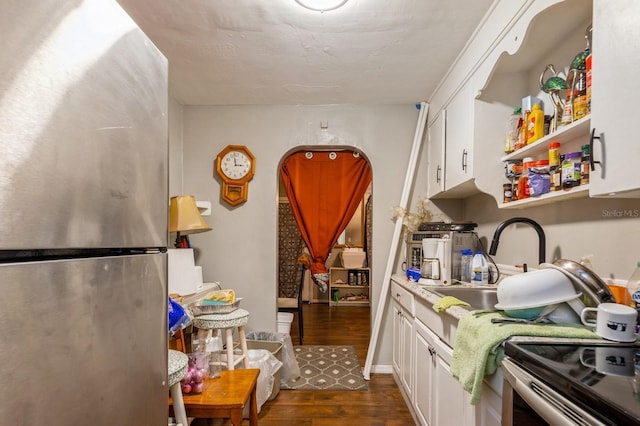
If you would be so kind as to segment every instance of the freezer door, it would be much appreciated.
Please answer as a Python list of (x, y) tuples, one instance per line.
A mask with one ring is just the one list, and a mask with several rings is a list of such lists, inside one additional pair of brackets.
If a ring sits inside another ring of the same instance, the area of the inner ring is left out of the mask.
[(52, 425), (166, 425), (168, 413), (167, 360), (167, 321), (166, 254), (132, 256), (0, 265), (0, 280), (3, 296), (0, 308), (1, 337), (0, 366), (0, 422), (29, 426)]
[(0, 13), (3, 59), (0, 64), (0, 250), (11, 249), (114, 247), (166, 247), (168, 219), (168, 67), (166, 59), (114, 0), (71, 2), (26, 0), (2, 2)]

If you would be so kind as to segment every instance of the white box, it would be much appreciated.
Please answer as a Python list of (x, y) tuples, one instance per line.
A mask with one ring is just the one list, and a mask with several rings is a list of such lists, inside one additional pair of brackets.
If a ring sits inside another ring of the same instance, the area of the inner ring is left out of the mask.
[(364, 251), (341, 251), (341, 262), (344, 268), (359, 268), (363, 267), (364, 262), (365, 258), (365, 254)]
[(527, 96), (522, 99), (522, 112), (523, 118), (526, 111), (532, 111), (534, 106), (537, 102), (540, 106), (541, 110), (545, 111), (544, 110), (544, 103), (541, 99), (531, 96)]
[(182, 295), (194, 294), (197, 290), (197, 285), (196, 270), (194, 262), (194, 256), (193, 249), (168, 249), (168, 290), (169, 294), (176, 293)]

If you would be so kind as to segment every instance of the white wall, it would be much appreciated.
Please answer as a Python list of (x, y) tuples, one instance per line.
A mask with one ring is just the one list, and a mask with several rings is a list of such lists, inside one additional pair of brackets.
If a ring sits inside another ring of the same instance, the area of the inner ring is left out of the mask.
[[(546, 261), (550, 262), (560, 258), (578, 261), (585, 255), (593, 254), (592, 263), (594, 272), (604, 278), (627, 280), (640, 259), (640, 199), (580, 199), (519, 210), (499, 210), (494, 199), (486, 195), (478, 195), (465, 200), (465, 219), (475, 221), (479, 224), (478, 231), (480, 237), (484, 237), (488, 248), (492, 240), (495, 229), (500, 222), (508, 218), (519, 216), (531, 218), (542, 225), (546, 238)], [(512, 224), (503, 231), (495, 259), (497, 263), (514, 265), (524, 263), (536, 267), (538, 259), (537, 233), (527, 225)]]
[[(268, 106), (182, 107), (183, 193), (195, 195), (198, 200), (212, 201), (212, 216), (206, 218), (213, 231), (189, 236), (196, 253), (196, 264), (203, 266), (204, 281), (220, 281), (225, 288), (233, 288), (243, 300), (240, 305), (252, 314), (247, 329), (271, 331), (276, 330), (277, 266), (277, 172), (280, 160), (292, 148), (302, 145), (350, 145), (361, 149), (370, 160), (373, 172), (373, 274), (372, 315), (375, 315), (394, 226), (390, 218), (390, 208), (399, 203), (419, 112), (414, 105), (387, 106)], [(233, 209), (220, 201), (220, 182), (214, 171), (215, 157), (228, 144), (246, 145), (256, 157), (256, 173), (249, 185), (248, 202)], [(391, 365), (391, 326), (384, 316), (375, 363)], [(328, 123), (328, 131), (319, 130), (321, 121)]]

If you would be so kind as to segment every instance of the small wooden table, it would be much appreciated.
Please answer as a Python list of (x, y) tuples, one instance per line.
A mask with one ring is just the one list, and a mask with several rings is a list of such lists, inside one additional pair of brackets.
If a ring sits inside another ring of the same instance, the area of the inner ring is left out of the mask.
[[(243, 418), (243, 409), (249, 401), (250, 426), (258, 426), (257, 401), (256, 397), (257, 381), (260, 371), (259, 369), (241, 369), (239, 370), (225, 370), (221, 372), (221, 377), (206, 379), (204, 390), (201, 394), (187, 394), (183, 395), (184, 404), (188, 417), (201, 418), (229, 418), (233, 426), (241, 426)], [(168, 399), (172, 409), (172, 400)]]

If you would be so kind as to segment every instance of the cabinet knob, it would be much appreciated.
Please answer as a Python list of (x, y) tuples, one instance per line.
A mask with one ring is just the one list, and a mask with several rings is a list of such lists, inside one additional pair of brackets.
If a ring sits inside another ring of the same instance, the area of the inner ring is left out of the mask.
[(436, 175), (436, 183), (440, 183), (441, 179), (440, 174), (441, 170), (441, 166), (439, 165), (437, 166)]
[(428, 346), (428, 349), (429, 353), (432, 357), (436, 355), (436, 350), (432, 346)]
[(466, 172), (467, 168), (467, 161), (468, 153), (466, 149), (464, 149), (462, 155), (462, 170)]

